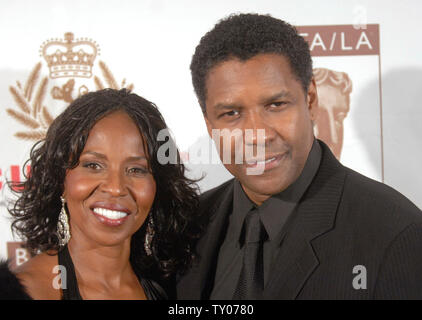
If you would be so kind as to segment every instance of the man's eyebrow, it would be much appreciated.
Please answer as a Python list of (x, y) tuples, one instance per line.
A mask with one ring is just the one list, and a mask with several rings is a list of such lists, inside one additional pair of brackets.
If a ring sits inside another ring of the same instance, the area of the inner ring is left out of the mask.
[(292, 94), (288, 91), (284, 90), (282, 91), (277, 93), (271, 96), (262, 98), (261, 101), (264, 103), (262, 104), (266, 104), (274, 101), (277, 100), (285, 98), (289, 98), (291, 95)]
[[(291, 92), (290, 92), (286, 90), (283, 90), (279, 92), (268, 97), (268, 96), (264, 97), (260, 99), (262, 104), (267, 104), (280, 99), (287, 98), (291, 97)], [(242, 108), (241, 104), (228, 102), (228, 103), (221, 102), (214, 105), (214, 110), (218, 111), (222, 110), (231, 109), (240, 109)]]
[(214, 108), (216, 111), (228, 109), (238, 109), (242, 107), (238, 104), (234, 103), (217, 103), (214, 107)]

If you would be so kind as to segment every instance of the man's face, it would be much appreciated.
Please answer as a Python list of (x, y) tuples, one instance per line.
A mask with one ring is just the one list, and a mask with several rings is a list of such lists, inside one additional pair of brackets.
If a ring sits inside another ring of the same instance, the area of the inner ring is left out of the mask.
[(320, 85), (318, 88), (318, 101), (319, 101), (316, 114), (315, 125), (316, 136), (327, 144), (338, 159), (340, 159), (343, 142), (343, 121), (349, 110), (349, 100), (347, 95), (342, 93), (341, 90), (330, 85)]
[[(256, 154), (260, 155), (259, 148), (265, 148), (265, 153), (261, 156), (245, 159), (240, 163), (235, 162), (235, 153), (239, 151), (234, 141), (230, 144), (231, 162), (223, 165), (239, 180), (250, 199), (259, 205), (271, 196), (284, 190), (298, 178), (304, 166), (313, 142), (312, 113), (312, 106), (317, 103), (317, 94), (313, 80), (306, 95), (301, 84), (294, 75), (288, 61), (284, 56), (276, 54), (259, 54), (245, 61), (241, 61), (235, 58), (221, 63), (211, 69), (206, 80), (206, 113), (205, 118), (209, 134), (212, 135), (212, 129), (224, 129), (241, 131), (252, 130), (253, 135), (243, 141), (246, 146), (253, 147)], [(262, 164), (263, 169), (261, 174), (257, 175), (248, 174), (249, 169)], [(219, 150), (221, 160), (227, 147), (223, 145)], [(260, 140), (259, 129), (265, 129), (265, 136)]]

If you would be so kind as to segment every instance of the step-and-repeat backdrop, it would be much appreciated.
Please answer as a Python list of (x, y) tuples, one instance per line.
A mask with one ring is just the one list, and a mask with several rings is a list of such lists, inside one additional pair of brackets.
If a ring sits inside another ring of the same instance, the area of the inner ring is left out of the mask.
[(23, 180), (23, 172), (30, 172), (30, 166), (23, 167), (33, 144), (44, 136), (53, 119), (77, 97), (89, 91), (107, 87), (118, 88), (126, 87), (157, 104), (164, 116), (174, 136), (189, 170), (188, 175), (195, 178), (205, 176), (199, 183), (202, 192), (217, 185), (232, 177), (221, 164), (210, 163), (210, 159), (215, 159), (215, 149), (208, 149), (209, 140), (201, 112), (192, 88), (189, 69), (190, 59), (201, 37), (220, 19), (232, 13), (247, 12), (267, 13), (296, 25), (300, 33), (309, 43), (314, 60), (314, 73), (318, 89), (319, 103), (315, 127), (315, 135), (325, 141), (343, 164), (372, 178), (391, 185), (422, 208), (422, 110), (419, 99), (422, 88), (422, 46), (418, 39), (422, 23), (418, 15), (422, 10), (422, 3), (415, 1), (388, 2), (384, 1), (308, 1), (304, 0), (288, 1), (166, 1), (162, 0), (104, 1), (99, 5), (98, 1), (78, 0), (70, 1), (12, 1), (0, 0), (0, 34), (3, 48), (0, 63), (0, 257), (12, 259), (18, 265), (28, 260), (28, 254), (21, 246), (20, 240), (11, 233), (7, 207), (13, 203), (13, 194), (5, 182)]

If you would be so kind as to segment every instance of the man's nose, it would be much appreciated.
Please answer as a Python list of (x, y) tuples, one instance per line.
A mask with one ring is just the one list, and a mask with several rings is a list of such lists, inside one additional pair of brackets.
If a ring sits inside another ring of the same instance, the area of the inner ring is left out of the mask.
[(245, 137), (245, 142), (247, 145), (264, 146), (269, 142), (274, 139), (276, 132), (266, 120), (262, 113), (258, 111), (254, 111), (249, 114), (246, 120), (244, 125)]

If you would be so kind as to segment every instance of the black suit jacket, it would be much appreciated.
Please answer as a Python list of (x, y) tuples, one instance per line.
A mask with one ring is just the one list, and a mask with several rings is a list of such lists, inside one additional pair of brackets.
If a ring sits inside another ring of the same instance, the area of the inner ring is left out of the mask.
[[(317, 174), (292, 215), (288, 225), (288, 229), (271, 270), (270, 278), (264, 290), (263, 299), (422, 299), (422, 212), (405, 197), (390, 187), (370, 179), (340, 164), (325, 144), (320, 141), (322, 149), (322, 159)], [(209, 222), (205, 233), (198, 243), (197, 248), (200, 258), (190, 271), (177, 282), (177, 299), (209, 299), (213, 286), (219, 249), (223, 241), (228, 223), (228, 218), (232, 210), (233, 179), (201, 195), (201, 213), (209, 217)]]

